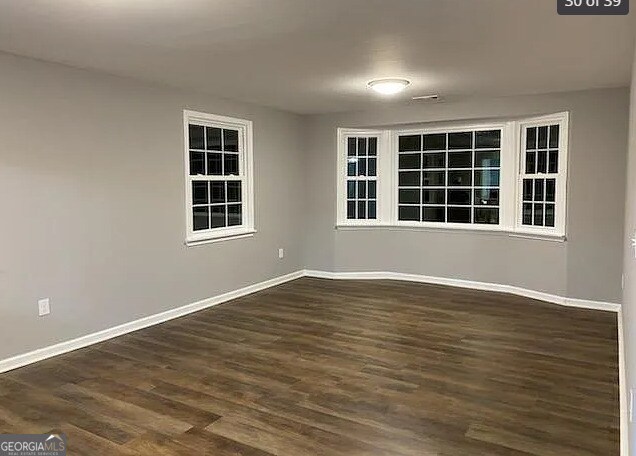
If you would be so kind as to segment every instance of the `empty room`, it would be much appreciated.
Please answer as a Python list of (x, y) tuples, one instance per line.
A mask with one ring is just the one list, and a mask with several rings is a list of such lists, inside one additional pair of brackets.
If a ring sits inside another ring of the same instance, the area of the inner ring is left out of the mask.
[(0, 456), (126, 455), (295, 456), (625, 456), (636, 455), (636, 190), (636, 19), (627, 0), (7, 0), (0, 4)]

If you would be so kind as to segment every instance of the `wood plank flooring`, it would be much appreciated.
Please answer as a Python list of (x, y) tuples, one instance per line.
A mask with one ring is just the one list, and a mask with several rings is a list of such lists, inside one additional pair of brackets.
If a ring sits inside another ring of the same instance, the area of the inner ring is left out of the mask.
[(0, 431), (14, 433), (66, 432), (70, 455), (225, 455), (470, 456), (560, 456), (619, 455), (616, 314), (560, 307), (509, 295), (395, 281), (337, 281), (303, 278), (217, 307), (0, 375)]

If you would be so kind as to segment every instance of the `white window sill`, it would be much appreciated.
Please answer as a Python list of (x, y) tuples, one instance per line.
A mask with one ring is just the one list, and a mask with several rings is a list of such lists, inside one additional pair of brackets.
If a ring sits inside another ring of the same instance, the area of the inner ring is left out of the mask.
[(251, 230), (249, 231), (244, 231), (239, 233), (211, 238), (194, 240), (186, 240), (185, 245), (189, 247), (215, 243), (233, 240), (246, 238), (253, 237), (257, 230)]
[(558, 234), (558, 235), (551, 234), (516, 231), (504, 228), (481, 226), (476, 227), (436, 226), (398, 225), (378, 224), (344, 224), (336, 225), (334, 229), (345, 231), (368, 230), (411, 231), (424, 231), (458, 233), (468, 233), (475, 234), (496, 235), (554, 242), (567, 242), (566, 236)]

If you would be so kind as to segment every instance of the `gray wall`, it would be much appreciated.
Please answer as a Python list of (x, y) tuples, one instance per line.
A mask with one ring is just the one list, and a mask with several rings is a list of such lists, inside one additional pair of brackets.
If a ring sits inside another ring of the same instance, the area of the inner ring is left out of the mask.
[[(629, 99), (627, 88), (590, 91), (513, 97), (434, 104), (387, 105), (385, 109), (362, 112), (312, 116), (306, 120), (306, 166), (309, 210), (306, 221), (307, 242), (304, 248), (307, 268), (331, 271), (392, 271), (506, 284), (575, 298), (621, 302), (622, 245), (628, 106)], [(336, 127), (362, 127), (469, 119), (517, 117), (566, 111), (570, 111), (570, 144), (567, 242), (526, 239), (501, 234), (429, 230), (369, 229), (352, 231), (333, 229), (336, 222)]]
[[(0, 54), (0, 317), (0, 359), (140, 318), (301, 269), (303, 165), (300, 149), (301, 118), (291, 114), (61, 66)], [(255, 197), (257, 235), (251, 238), (185, 248), (183, 135), (182, 110), (186, 108), (254, 120)], [(37, 315), (37, 298), (51, 297), (52, 314), (41, 319)], [(285, 247), (286, 258), (278, 260), (278, 247)]]
[[(625, 213), (624, 262), (625, 286), (624, 290), (622, 311), (627, 382), (627, 389), (636, 389), (636, 266), (635, 249), (631, 247), (631, 238), (636, 236), (636, 56), (635, 54), (632, 79), (628, 158), (627, 169), (627, 185)], [(636, 427), (633, 423), (629, 423), (629, 430), (630, 454), (636, 454)]]

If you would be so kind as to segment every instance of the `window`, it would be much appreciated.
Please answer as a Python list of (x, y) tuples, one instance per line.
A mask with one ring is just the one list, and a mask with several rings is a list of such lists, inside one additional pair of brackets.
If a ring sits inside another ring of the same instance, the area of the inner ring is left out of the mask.
[(369, 130), (339, 129), (338, 226), (392, 226), (458, 228), (480, 230), (495, 230), (561, 237), (565, 235), (565, 204), (567, 153), (567, 112), (528, 120), (405, 130)]
[(186, 242), (194, 243), (249, 234), (254, 232), (253, 218), (252, 147), (252, 125), (250, 121), (188, 111), (184, 111), (184, 134), (185, 138), (187, 231)]
[(500, 149), (502, 132), (500, 128), (491, 130), (482, 130), (442, 132), (423, 134), (398, 134), (398, 221), (472, 224), (499, 224)]
[(519, 167), (519, 187), (517, 227), (528, 232), (545, 233), (553, 232), (564, 233), (565, 215), (565, 209), (567, 133), (567, 117), (563, 115), (558, 115), (520, 123), (521, 135), (521, 153)]

